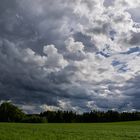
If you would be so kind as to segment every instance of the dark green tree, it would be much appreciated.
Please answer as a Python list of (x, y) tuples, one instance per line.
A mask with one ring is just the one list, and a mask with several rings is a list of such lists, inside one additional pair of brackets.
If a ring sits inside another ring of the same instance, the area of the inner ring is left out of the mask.
[(3, 122), (19, 122), (23, 120), (21, 119), (23, 119), (25, 115), (22, 111), (23, 110), (21, 110), (17, 107), (11, 103), (7, 102), (5, 102), (1, 104), (0, 107), (0, 121)]

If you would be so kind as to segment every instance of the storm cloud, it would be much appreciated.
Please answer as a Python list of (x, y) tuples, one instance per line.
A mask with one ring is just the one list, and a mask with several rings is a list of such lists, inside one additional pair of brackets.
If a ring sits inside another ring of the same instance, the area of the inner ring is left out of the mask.
[(30, 112), (38, 112), (46, 110), (56, 110), (60, 109), (65, 110), (71, 110), (79, 112), (88, 111), (93, 109), (104, 110), (112, 109), (120, 111), (126, 111), (140, 110), (139, 97), (140, 99), (140, 86), (139, 82), (140, 78), (140, 22), (140, 18), (138, 14), (140, 5), (139, 0), (132, 0), (132, 3), (128, 0), (59, 0), (55, 1), (49, 0), (13, 0), (9, 2), (8, 0), (1, 0), (0, 3), (0, 102), (9, 100), (18, 105), (25, 111)]

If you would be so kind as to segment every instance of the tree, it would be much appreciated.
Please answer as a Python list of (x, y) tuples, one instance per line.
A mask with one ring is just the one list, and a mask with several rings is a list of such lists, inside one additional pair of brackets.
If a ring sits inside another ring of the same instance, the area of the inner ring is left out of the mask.
[(19, 108), (12, 104), (8, 102), (5, 102), (1, 104), (0, 109), (0, 121), (3, 122), (19, 122), (23, 120), (21, 119), (23, 119), (25, 115), (22, 111), (22, 110), (19, 109)]

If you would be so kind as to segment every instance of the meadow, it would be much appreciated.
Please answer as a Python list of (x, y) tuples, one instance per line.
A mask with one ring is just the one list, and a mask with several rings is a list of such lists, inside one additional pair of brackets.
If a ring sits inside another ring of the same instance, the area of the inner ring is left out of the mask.
[(53, 123), (51, 124), (45, 123), (47, 124), (33, 124), (13, 123), (0, 123), (0, 140), (140, 140), (140, 121), (134, 121), (136, 122), (132, 122), (102, 123), (89, 123), (83, 124), (85, 123), (73, 124), (75, 123), (67, 124), (62, 124), (64, 123), (57, 124)]

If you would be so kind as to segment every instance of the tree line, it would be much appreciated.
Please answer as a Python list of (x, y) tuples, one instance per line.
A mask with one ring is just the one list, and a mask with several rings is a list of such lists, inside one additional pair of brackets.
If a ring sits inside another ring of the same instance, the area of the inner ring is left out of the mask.
[(102, 122), (110, 122), (129, 121), (135, 121), (140, 120), (140, 112), (119, 112), (110, 110), (106, 112), (102, 111), (95, 111), (87, 112), (80, 114), (75, 113), (77, 112), (67, 111), (46, 111), (39, 114), (26, 114), (20, 109), (16, 106), (8, 102), (5, 102), (0, 105), (0, 122), (13, 122), (32, 123), (71, 123), (83, 123)]

